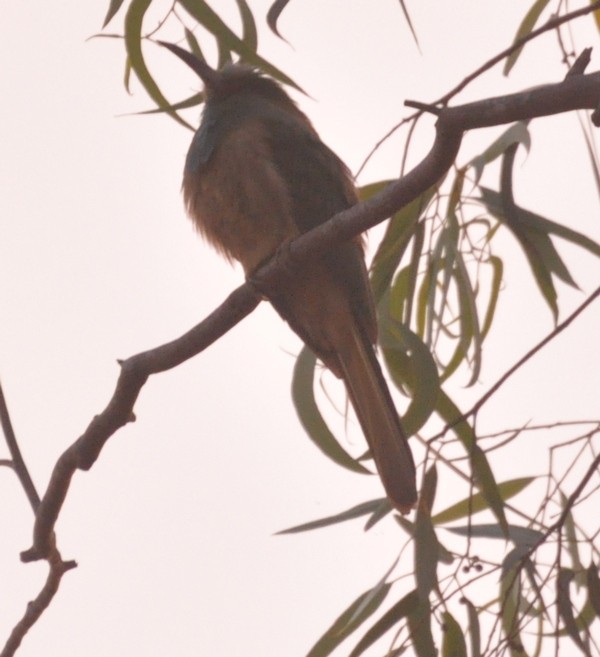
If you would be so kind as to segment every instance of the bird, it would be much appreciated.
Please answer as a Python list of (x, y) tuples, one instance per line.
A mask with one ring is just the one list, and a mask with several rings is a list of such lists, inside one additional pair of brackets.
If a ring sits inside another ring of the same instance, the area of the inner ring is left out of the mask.
[[(204, 105), (200, 125), (193, 138), (186, 157), (182, 187), (186, 210), (200, 234), (228, 260), (240, 262), (247, 278), (275, 254), (282, 245), (330, 219), (335, 214), (358, 203), (358, 196), (350, 171), (338, 156), (323, 143), (307, 116), (277, 81), (245, 63), (230, 63), (217, 70), (177, 44), (160, 42), (195, 71), (204, 84)], [(270, 302), (281, 316), (334, 375), (343, 380), (382, 483), (392, 506), (405, 515), (415, 507), (417, 498), (415, 465), (410, 447), (376, 354), (377, 322), (361, 237), (339, 244), (306, 264), (268, 297)]]

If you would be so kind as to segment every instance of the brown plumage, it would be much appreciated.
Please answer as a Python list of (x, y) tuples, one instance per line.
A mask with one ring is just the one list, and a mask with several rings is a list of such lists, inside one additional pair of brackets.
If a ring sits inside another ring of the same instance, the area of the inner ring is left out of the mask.
[[(200, 232), (227, 258), (239, 260), (248, 276), (273, 255), (280, 244), (316, 226), (358, 201), (349, 171), (339, 158), (322, 143), (310, 122), (278, 84), (247, 67), (233, 64), (217, 72), (176, 46), (165, 44), (195, 69), (205, 82), (206, 102), (201, 125), (192, 142), (186, 161), (183, 189), (187, 210)], [(407, 513), (416, 503), (415, 467), (409, 447), (373, 348), (378, 328), (360, 239), (339, 245), (318, 260), (309, 262), (298, 276), (269, 299), (276, 309), (316, 354), (345, 383), (388, 497), (399, 511)]]

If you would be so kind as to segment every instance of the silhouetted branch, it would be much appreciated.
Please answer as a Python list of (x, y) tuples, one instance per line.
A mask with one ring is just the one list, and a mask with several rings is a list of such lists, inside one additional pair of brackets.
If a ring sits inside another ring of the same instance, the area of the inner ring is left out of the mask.
[[(588, 75), (574, 75), (557, 84), (540, 87), (519, 93), (440, 110), (436, 127), (436, 137), (428, 155), (408, 174), (372, 198), (338, 214), (326, 223), (282, 246), (274, 257), (254, 274), (251, 280), (239, 287), (207, 318), (184, 335), (169, 343), (131, 357), (121, 363), (121, 372), (112, 398), (104, 411), (94, 418), (82, 436), (67, 449), (57, 461), (47, 489), (37, 510), (32, 547), (21, 554), (23, 562), (46, 558), (51, 563), (51, 573), (43, 591), (11, 636), (12, 645), (16, 647), (27, 630), (39, 615), (63, 572), (75, 564), (62, 562), (54, 545), (54, 527), (74, 473), (78, 469), (87, 470), (93, 465), (105, 443), (118, 429), (134, 419), (133, 408), (142, 387), (150, 375), (171, 369), (201, 352), (254, 310), (260, 300), (259, 291), (267, 295), (280, 286), (283, 278), (294, 274), (308, 261), (340, 242), (349, 239), (382, 221), (419, 196), (442, 178), (454, 162), (461, 143), (463, 132), (469, 129), (497, 125), (574, 110), (596, 109), (600, 96), (600, 72)], [(1, 657), (12, 654), (5, 649)]]

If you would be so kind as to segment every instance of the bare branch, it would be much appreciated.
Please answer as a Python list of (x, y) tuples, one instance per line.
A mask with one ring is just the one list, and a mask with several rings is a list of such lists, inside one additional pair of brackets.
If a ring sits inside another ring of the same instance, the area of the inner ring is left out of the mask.
[(142, 387), (149, 376), (172, 368), (201, 352), (251, 312), (259, 302), (258, 290), (267, 295), (281, 285), (282, 279), (295, 273), (309, 260), (325, 252), (340, 241), (348, 240), (382, 221), (413, 200), (438, 181), (453, 164), (461, 143), (463, 131), (473, 128), (502, 124), (521, 119), (545, 116), (576, 109), (595, 109), (600, 97), (600, 72), (588, 75), (573, 76), (557, 84), (441, 110), (436, 127), (436, 137), (428, 155), (408, 174), (368, 200), (337, 214), (329, 221), (282, 246), (273, 258), (256, 272), (251, 280), (234, 291), (226, 301), (201, 323), (177, 340), (134, 356), (121, 363), (121, 373), (111, 400), (103, 412), (94, 418), (82, 436), (61, 455), (56, 464), (46, 492), (39, 507), (34, 528), (33, 546), (20, 555), (24, 562), (48, 557), (52, 544), (53, 529), (76, 469), (87, 470), (93, 465), (106, 441), (121, 427), (134, 419), (133, 408)]

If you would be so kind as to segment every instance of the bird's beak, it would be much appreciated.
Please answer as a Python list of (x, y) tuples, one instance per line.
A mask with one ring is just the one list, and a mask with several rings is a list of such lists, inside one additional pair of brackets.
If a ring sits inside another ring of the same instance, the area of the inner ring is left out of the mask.
[(190, 52), (174, 44), (162, 41), (157, 41), (160, 45), (168, 49), (182, 60), (196, 72), (207, 88), (215, 88), (218, 82), (220, 76), (218, 71), (210, 67), (205, 61), (200, 59)]

